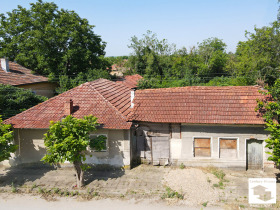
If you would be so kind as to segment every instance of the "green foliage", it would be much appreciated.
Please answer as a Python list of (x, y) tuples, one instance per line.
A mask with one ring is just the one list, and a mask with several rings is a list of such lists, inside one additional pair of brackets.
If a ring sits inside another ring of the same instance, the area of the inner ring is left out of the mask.
[(48, 99), (47, 98), (42, 96), (36, 95), (29, 90), (26, 90), (22, 88), (12, 87), (14, 86), (8, 85), (0, 84), (0, 115), (2, 115), (4, 120), (15, 115), (44, 101)]
[(12, 144), (13, 139), (13, 135), (12, 126), (8, 124), (4, 124), (2, 121), (1, 116), (0, 117), (0, 162), (4, 160), (8, 159), (11, 157), (11, 153), (13, 153), (16, 151), (17, 147), (17, 146)]
[(85, 73), (89, 70), (94, 69), (105, 69), (110, 66), (104, 58), (104, 51), (106, 44), (102, 41), (100, 37), (93, 32), (94, 25), (89, 25), (88, 20), (81, 18), (76, 12), (57, 8), (59, 7), (53, 2), (45, 2), (39, 0), (35, 3), (30, 3), (30, 8), (24, 8), (21, 6), (6, 14), (0, 14), (0, 57), (8, 56), (11, 60), (15, 60), (20, 64), (35, 71), (37, 73), (44, 75), (52, 75), (56, 77), (60, 75), (66, 75), (74, 77), (81, 72)]
[(239, 42), (237, 47), (236, 56), (231, 62), (227, 69), (237, 76), (242, 76), (249, 77), (255, 80), (259, 79), (263, 80), (270, 85), (273, 85), (274, 81), (279, 77), (280, 59), (279, 55), (280, 47), (280, 23), (276, 21), (269, 26), (267, 26), (260, 28), (255, 28), (255, 33), (246, 32), (246, 36), (248, 40), (243, 42)]
[(66, 160), (73, 164), (76, 161), (85, 161), (86, 157), (86, 150), (89, 145), (90, 140), (89, 135), (90, 132), (96, 130), (97, 122), (97, 118), (90, 115), (85, 117), (81, 119), (74, 118), (74, 117), (70, 115), (60, 121), (56, 122), (51, 121), (49, 129), (44, 138), (44, 142), (47, 150), (47, 154), (43, 158), (42, 160), (47, 163), (55, 164), (60, 163), (64, 163)]
[(128, 67), (135, 73), (142, 75), (145, 75), (150, 78), (158, 76), (162, 78), (165, 70), (169, 68), (170, 64), (169, 60), (169, 56), (175, 51), (175, 45), (169, 45), (166, 39), (160, 40), (158, 39), (156, 34), (154, 34), (150, 31), (147, 31), (147, 34), (143, 34), (143, 39), (138, 39), (135, 35), (131, 39), (131, 43), (128, 47), (133, 49), (134, 51), (133, 55), (130, 56), (128, 60)]
[(106, 149), (106, 143), (107, 137), (103, 135), (99, 135), (93, 138), (90, 138), (90, 143), (89, 141), (90, 148), (95, 149), (93, 150), (100, 151)]
[(269, 160), (274, 161), (276, 165), (280, 165), (280, 127), (279, 123), (280, 115), (280, 79), (277, 79), (274, 84), (273, 86), (267, 87), (268, 92), (264, 92), (262, 93), (268, 96), (272, 96), (273, 100), (273, 102), (270, 97), (268, 97), (263, 100), (258, 100), (258, 105), (256, 110), (261, 113), (266, 123), (266, 128), (270, 133), (270, 135), (268, 139), (266, 139), (266, 147), (270, 149), (272, 151), (266, 152), (270, 155), (268, 159)]
[(181, 169), (185, 169), (185, 166), (182, 162), (179, 167)]
[(208, 201), (203, 203), (202, 202), (202, 206), (206, 207), (208, 203)]
[(176, 191), (173, 190), (169, 187), (166, 188), (166, 193), (164, 193), (164, 196), (163, 194), (162, 199), (169, 198), (173, 198), (184, 199), (184, 196)]
[(75, 77), (71, 77), (66, 75), (60, 75), (59, 78), (59, 86), (56, 90), (57, 94), (58, 92), (59, 94), (75, 87), (86, 82), (95, 80), (100, 78), (109, 79), (110, 81), (111, 77), (109, 71), (100, 69), (91, 69), (93, 70), (89, 70), (85, 73), (81, 72)]
[(225, 73), (224, 69), (226, 65), (228, 59), (228, 55), (225, 51), (226, 47), (226, 44), (221, 40), (217, 38), (210, 38), (205, 40), (201, 43), (199, 43), (197, 52), (199, 61), (197, 65), (198, 65), (198, 67), (197, 74), (205, 78), (205, 81), (209, 81), (209, 77), (210, 79), (213, 75), (216, 76), (221, 76)]

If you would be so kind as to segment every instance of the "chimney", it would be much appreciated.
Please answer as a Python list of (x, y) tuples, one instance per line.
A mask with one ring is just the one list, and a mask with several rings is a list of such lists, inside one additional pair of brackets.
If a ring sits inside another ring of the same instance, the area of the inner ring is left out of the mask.
[(135, 93), (135, 88), (132, 88), (131, 91), (131, 108), (135, 107), (134, 106), (133, 99), (134, 101)]
[(66, 100), (66, 101), (64, 105), (64, 111), (66, 116), (71, 115), (73, 111), (73, 101), (71, 98), (70, 100)]
[(1, 67), (6, 73), (10, 72), (9, 67), (9, 62), (8, 58), (1, 58)]

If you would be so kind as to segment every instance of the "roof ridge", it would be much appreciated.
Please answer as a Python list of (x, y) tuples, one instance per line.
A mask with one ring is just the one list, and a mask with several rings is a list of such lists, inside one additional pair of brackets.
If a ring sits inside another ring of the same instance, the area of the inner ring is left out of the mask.
[(215, 88), (225, 89), (236, 88), (251, 88), (260, 89), (260, 88), (254, 85), (250, 86), (189, 86), (177, 87), (161, 88), (154, 88), (142, 89), (136, 90), (140, 92), (149, 91), (153, 91), (170, 90), (175, 90), (191, 88), (195, 89), (195, 88), (199, 89), (200, 88), (206, 88), (210, 89)]
[[(107, 103), (117, 111), (117, 113), (118, 113), (127, 121), (128, 120), (127, 117), (122, 114), (110, 101), (99, 92), (96, 88), (91, 85), (93, 84), (90, 84), (90, 87), (94, 89)], [(109, 82), (110, 82), (112, 81), (107, 80), (108, 79), (104, 79), (106, 80)], [(117, 84), (113, 82), (112, 82), (113, 84)]]

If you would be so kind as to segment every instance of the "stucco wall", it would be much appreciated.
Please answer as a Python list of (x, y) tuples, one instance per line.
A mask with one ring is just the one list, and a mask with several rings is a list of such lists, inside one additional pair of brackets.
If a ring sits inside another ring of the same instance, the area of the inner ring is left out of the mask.
[(17, 86), (17, 87), (27, 89), (31, 89), (35, 94), (44, 96), (48, 98), (50, 98), (54, 96), (55, 88), (58, 86), (54, 83), (47, 82), (43, 82), (41, 83), (36, 83), (32, 84), (22, 85)]
[[(130, 166), (130, 134), (129, 130), (109, 130), (103, 129), (96, 132), (98, 134), (108, 134), (108, 148), (106, 152), (91, 152), (92, 157), (88, 156), (86, 162), (92, 164), (108, 164), (116, 166)], [(47, 132), (47, 129), (15, 129), (15, 144), (19, 145), (18, 149), (16, 153), (16, 157), (8, 161), (2, 162), (5, 166), (23, 163), (39, 162), (46, 152), (43, 139), (44, 134)]]
[[(149, 146), (150, 139), (149, 135), (160, 136), (165, 135), (170, 137), (170, 158), (169, 162), (172, 164), (178, 165), (182, 163), (187, 166), (208, 166), (227, 167), (245, 169), (246, 167), (246, 140), (254, 138), (258, 140), (263, 140), (267, 139), (268, 135), (263, 126), (225, 126), (207, 125), (171, 124), (149, 123), (138, 123), (137, 132), (135, 132), (138, 144), (145, 140), (146, 142), (145, 147), (135, 149), (133, 144), (132, 146), (133, 150), (137, 151), (137, 155), (145, 162), (149, 162), (151, 154)], [(224, 158), (220, 158), (219, 138), (237, 138), (237, 157)], [(206, 137), (211, 139), (211, 157), (194, 157), (194, 137)], [(268, 155), (264, 152), (268, 149), (265, 147), (265, 142), (263, 142), (263, 163), (264, 167), (273, 167), (273, 162), (267, 161)]]
[[(177, 157), (171, 156), (173, 162), (177, 161), (186, 164), (184, 165), (197, 166), (197, 165), (204, 166), (211, 165), (223, 167), (231, 167), (246, 168), (246, 140), (253, 138), (260, 140), (264, 140), (268, 137), (268, 133), (264, 129), (262, 126), (255, 127), (251, 126), (222, 126), (200, 125), (181, 125), (182, 136), (181, 149), (178, 145), (176, 151)], [(227, 138), (237, 138), (237, 158), (219, 158), (219, 138)], [(193, 152), (194, 144), (194, 137), (206, 137), (211, 138), (211, 157), (194, 157), (194, 150)], [(264, 152), (268, 150), (264, 147), (266, 142), (263, 142), (264, 167), (268, 167), (273, 166), (273, 163), (267, 160), (268, 155)], [(179, 141), (175, 141), (175, 145), (177, 145)], [(172, 138), (171, 140), (171, 146), (172, 144)]]

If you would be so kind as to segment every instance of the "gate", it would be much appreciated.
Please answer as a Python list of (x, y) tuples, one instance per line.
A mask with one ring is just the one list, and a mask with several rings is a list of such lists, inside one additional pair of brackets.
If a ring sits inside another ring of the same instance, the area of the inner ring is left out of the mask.
[(246, 157), (247, 155), (246, 161), (247, 169), (262, 169), (263, 167), (263, 144), (262, 146), (263, 141), (262, 140), (250, 139), (251, 140), (247, 140), (246, 149), (247, 147)]

